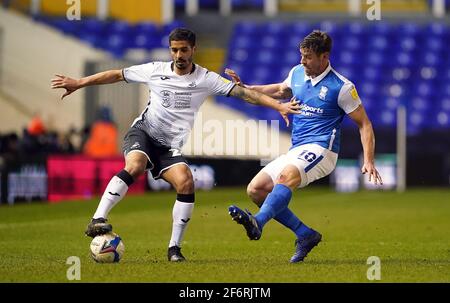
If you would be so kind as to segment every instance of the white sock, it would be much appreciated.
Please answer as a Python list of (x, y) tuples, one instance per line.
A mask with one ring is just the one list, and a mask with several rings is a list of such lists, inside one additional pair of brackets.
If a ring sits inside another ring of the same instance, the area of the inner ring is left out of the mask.
[(176, 246), (181, 247), (182, 240), (187, 224), (191, 217), (194, 207), (194, 203), (186, 202), (181, 202), (177, 200), (176, 201), (173, 208), (173, 222), (172, 235), (169, 243), (169, 247)]
[(107, 218), (108, 214), (113, 207), (124, 197), (128, 189), (127, 185), (120, 177), (114, 176), (110, 181), (106, 188), (96, 211), (93, 218)]

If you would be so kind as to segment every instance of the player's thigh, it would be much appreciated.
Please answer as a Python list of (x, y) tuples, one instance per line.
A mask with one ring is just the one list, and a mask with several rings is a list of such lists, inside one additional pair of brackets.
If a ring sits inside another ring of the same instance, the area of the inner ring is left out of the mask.
[(130, 168), (141, 169), (144, 165), (142, 172), (147, 169), (151, 169), (154, 165), (150, 159), (151, 149), (152, 149), (150, 139), (147, 134), (143, 131), (135, 128), (131, 128), (127, 133), (124, 138), (123, 151), (125, 158), (126, 164), (126, 168)]
[(337, 160), (337, 154), (317, 144), (305, 144), (292, 149), (288, 152), (287, 157), (288, 158), (287, 162), (295, 166), (300, 173), (301, 181), (298, 187), (301, 188), (316, 180), (324, 177), (330, 174), (335, 168)]
[(274, 183), (271, 176), (266, 172), (262, 170), (261, 170), (253, 178), (248, 185), (248, 188), (260, 191), (271, 192), (274, 186)]
[[(282, 155), (272, 161), (261, 170), (254, 179), (257, 178), (260, 180), (265, 179), (263, 176), (266, 175), (271, 179), (272, 183), (272, 188), (275, 183), (279, 175), (283, 169), (287, 164), (287, 157), (286, 155)], [(257, 177), (259, 176), (262, 178)]]
[(165, 170), (161, 173), (161, 177), (173, 186), (178, 193), (185, 194), (189, 194), (194, 192), (194, 185), (193, 176), (191, 171), (188, 165), (184, 162), (178, 162)]
[(301, 183), (302, 179), (300, 171), (297, 167), (296, 165), (288, 163), (283, 169), (279, 175), (276, 181), (276, 184), (282, 184), (288, 187), (292, 190), (295, 190)]

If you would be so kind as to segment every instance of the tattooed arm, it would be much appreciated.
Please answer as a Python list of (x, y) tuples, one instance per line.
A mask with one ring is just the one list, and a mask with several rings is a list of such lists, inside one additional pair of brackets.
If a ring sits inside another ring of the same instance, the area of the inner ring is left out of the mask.
[(297, 101), (293, 100), (291, 102), (281, 103), (273, 98), (266, 95), (255, 90), (251, 90), (237, 85), (231, 90), (230, 95), (241, 99), (251, 104), (260, 105), (272, 108), (280, 112), (280, 113), (289, 126), (289, 121), (287, 117), (288, 114), (295, 114), (299, 113), (299, 106)]

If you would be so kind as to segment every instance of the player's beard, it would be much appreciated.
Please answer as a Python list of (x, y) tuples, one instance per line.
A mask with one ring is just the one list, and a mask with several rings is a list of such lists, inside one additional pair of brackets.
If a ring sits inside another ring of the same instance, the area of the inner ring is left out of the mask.
[(190, 58), (186, 60), (181, 59), (183, 60), (176, 60), (175, 63), (176, 67), (181, 70), (184, 70), (188, 68), (192, 62), (192, 58)]

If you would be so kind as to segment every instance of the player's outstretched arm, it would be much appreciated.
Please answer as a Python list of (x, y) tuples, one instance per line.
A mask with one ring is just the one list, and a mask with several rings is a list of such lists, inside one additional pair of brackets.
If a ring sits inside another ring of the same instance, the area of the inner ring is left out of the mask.
[(359, 128), (364, 155), (364, 163), (361, 169), (362, 174), (369, 173), (369, 182), (373, 182), (376, 184), (383, 184), (382, 179), (379, 173), (375, 167), (374, 160), (375, 140), (375, 136), (373, 130), (372, 125), (367, 115), (363, 106), (359, 104), (359, 107), (355, 110), (349, 114), (349, 117), (357, 124)]
[(225, 69), (225, 74), (231, 77), (232, 81), (241, 86), (245, 88), (252, 89), (276, 99), (289, 99), (293, 97), (292, 90), (284, 83), (279, 83), (263, 85), (245, 85), (241, 80), (238, 74), (233, 70), (229, 69)]
[(62, 95), (61, 99), (71, 94), (75, 91), (81, 88), (88, 86), (94, 85), (109, 84), (118, 82), (124, 80), (122, 70), (110, 70), (108, 71), (102, 72), (92, 75), (78, 79), (74, 79), (63, 75), (57, 74), (55, 76), (51, 81), (51, 88), (54, 89), (62, 88), (67, 91)]
[(248, 89), (240, 86), (234, 86), (230, 93), (230, 95), (241, 99), (251, 104), (260, 105), (272, 108), (280, 112), (280, 113), (286, 122), (287, 126), (289, 126), (288, 114), (296, 114), (300, 113), (300, 108), (299, 104), (297, 100), (293, 99), (289, 102), (282, 103), (264, 94), (257, 91)]

